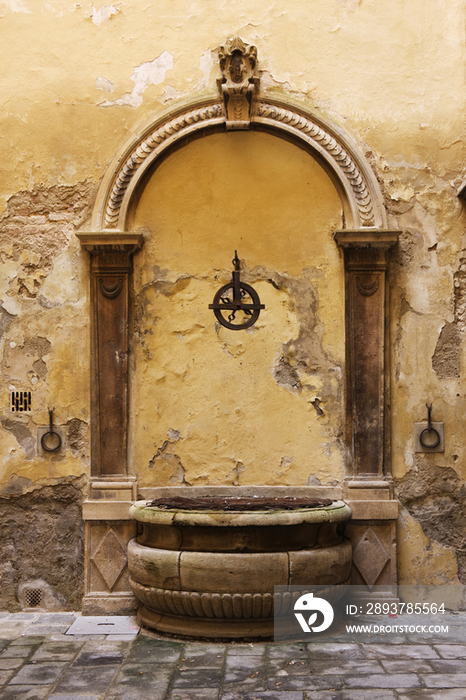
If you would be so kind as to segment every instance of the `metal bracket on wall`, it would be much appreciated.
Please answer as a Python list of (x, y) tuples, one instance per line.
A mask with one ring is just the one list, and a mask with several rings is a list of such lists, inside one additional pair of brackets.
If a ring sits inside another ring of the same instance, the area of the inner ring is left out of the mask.
[(428, 415), (427, 423), (423, 422), (414, 424), (415, 434), (415, 453), (444, 452), (445, 448), (444, 441), (444, 422), (434, 422), (431, 420), (432, 404), (426, 404)]
[(53, 421), (53, 415), (54, 409), (49, 409), (49, 426), (38, 426), (37, 430), (38, 450), (38, 454), (42, 456), (49, 455), (65, 455), (65, 428), (54, 426)]
[[(240, 276), (240, 262), (235, 249), (235, 257), (232, 262), (234, 266), (231, 282), (221, 287), (215, 295), (213, 303), (209, 305), (209, 308), (214, 310), (214, 314), (221, 325), (231, 330), (240, 330), (249, 328), (256, 322), (260, 314), (260, 310), (265, 308), (264, 304), (261, 304), (257, 292), (248, 284), (241, 281)], [(237, 312), (243, 315), (242, 319), (236, 319)], [(225, 312), (230, 312), (227, 319), (223, 314)]]

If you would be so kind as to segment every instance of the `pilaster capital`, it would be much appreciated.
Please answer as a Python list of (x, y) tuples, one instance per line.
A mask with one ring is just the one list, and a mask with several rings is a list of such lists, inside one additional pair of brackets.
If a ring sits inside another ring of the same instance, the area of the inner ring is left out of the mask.
[(333, 235), (337, 244), (344, 250), (347, 270), (385, 270), (387, 262), (387, 251), (397, 243), (399, 235), (402, 231), (391, 231), (376, 229), (361, 229), (357, 230), (337, 230)]
[(91, 269), (93, 273), (100, 274), (108, 273), (113, 274), (124, 274), (129, 272), (131, 268), (131, 261), (132, 255), (142, 248), (144, 240), (143, 235), (139, 233), (123, 233), (115, 231), (104, 231), (93, 233), (76, 233), (82, 247), (89, 251), (91, 255)]
[(82, 247), (91, 252), (99, 252), (100, 250), (128, 252), (129, 254), (137, 252), (143, 246), (144, 238), (141, 233), (124, 232), (116, 231), (102, 231), (98, 232), (79, 232), (75, 234), (80, 241)]
[(334, 239), (339, 246), (346, 250), (359, 250), (370, 249), (380, 251), (385, 251), (396, 244), (401, 231), (399, 230), (385, 230), (364, 228), (356, 230), (336, 230), (333, 235)]

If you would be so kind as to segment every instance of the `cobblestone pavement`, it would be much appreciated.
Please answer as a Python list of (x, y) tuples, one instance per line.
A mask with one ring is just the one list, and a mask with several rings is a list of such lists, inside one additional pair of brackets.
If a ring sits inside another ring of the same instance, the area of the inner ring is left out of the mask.
[(65, 634), (79, 615), (74, 613), (0, 613), (0, 699), (8, 700), (204, 700), (465, 700), (466, 693), (466, 615), (451, 617), (449, 636), (427, 638), (419, 634), (399, 634), (364, 637), (356, 634), (342, 642), (335, 639), (306, 643), (208, 643), (170, 640), (142, 630), (131, 634)]

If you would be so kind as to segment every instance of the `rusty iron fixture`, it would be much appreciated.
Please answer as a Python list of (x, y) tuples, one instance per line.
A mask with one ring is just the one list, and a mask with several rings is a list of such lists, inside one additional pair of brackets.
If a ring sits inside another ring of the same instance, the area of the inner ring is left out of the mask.
[(176, 496), (155, 499), (146, 503), (146, 507), (153, 507), (167, 509), (192, 510), (235, 511), (259, 511), (282, 510), (292, 510), (327, 507), (333, 503), (332, 499), (321, 498), (297, 497), (257, 497), (249, 498), (233, 496), (198, 496), (194, 498), (188, 498)]
[(420, 433), (419, 440), (420, 444), (425, 448), (431, 449), (437, 447), (440, 442), (440, 435), (438, 431), (433, 427), (432, 422), (431, 416), (432, 408), (432, 404), (426, 404), (428, 415), (428, 423), (427, 427)]
[[(240, 280), (240, 261), (235, 249), (235, 257), (232, 261), (234, 268), (231, 282), (220, 288), (215, 295), (213, 303), (209, 305), (209, 308), (214, 310), (215, 315), (220, 324), (229, 329), (234, 330), (239, 330), (246, 329), (254, 325), (258, 318), (261, 310), (265, 308), (265, 305), (260, 303), (259, 296), (252, 286), (248, 285)], [(247, 320), (240, 320), (235, 323), (237, 311), (243, 312)], [(226, 319), (223, 314), (226, 310), (231, 312)]]
[(41, 441), (41, 445), (44, 450), (48, 452), (55, 452), (59, 450), (62, 444), (62, 440), (59, 434), (54, 430), (53, 421), (53, 416), (54, 408), (49, 409), (49, 430), (42, 435)]

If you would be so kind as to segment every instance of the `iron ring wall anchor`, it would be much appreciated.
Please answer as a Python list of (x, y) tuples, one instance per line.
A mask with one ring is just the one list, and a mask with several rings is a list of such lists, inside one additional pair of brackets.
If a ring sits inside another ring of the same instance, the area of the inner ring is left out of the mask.
[[(53, 414), (54, 408), (49, 409), (49, 430), (41, 436), (41, 445), (44, 450), (48, 452), (55, 452), (59, 450), (62, 444), (62, 440), (59, 434), (54, 430), (53, 425)], [(52, 444), (47, 445), (47, 442), (52, 438)]]
[[(426, 404), (428, 412), (428, 423), (427, 427), (420, 433), (419, 438), (419, 442), (423, 447), (428, 449), (432, 449), (438, 446), (440, 442), (440, 435), (438, 431), (432, 426), (431, 414), (432, 410), (432, 404)], [(433, 442), (426, 443), (425, 439), (428, 435), (433, 433), (436, 436)]]

